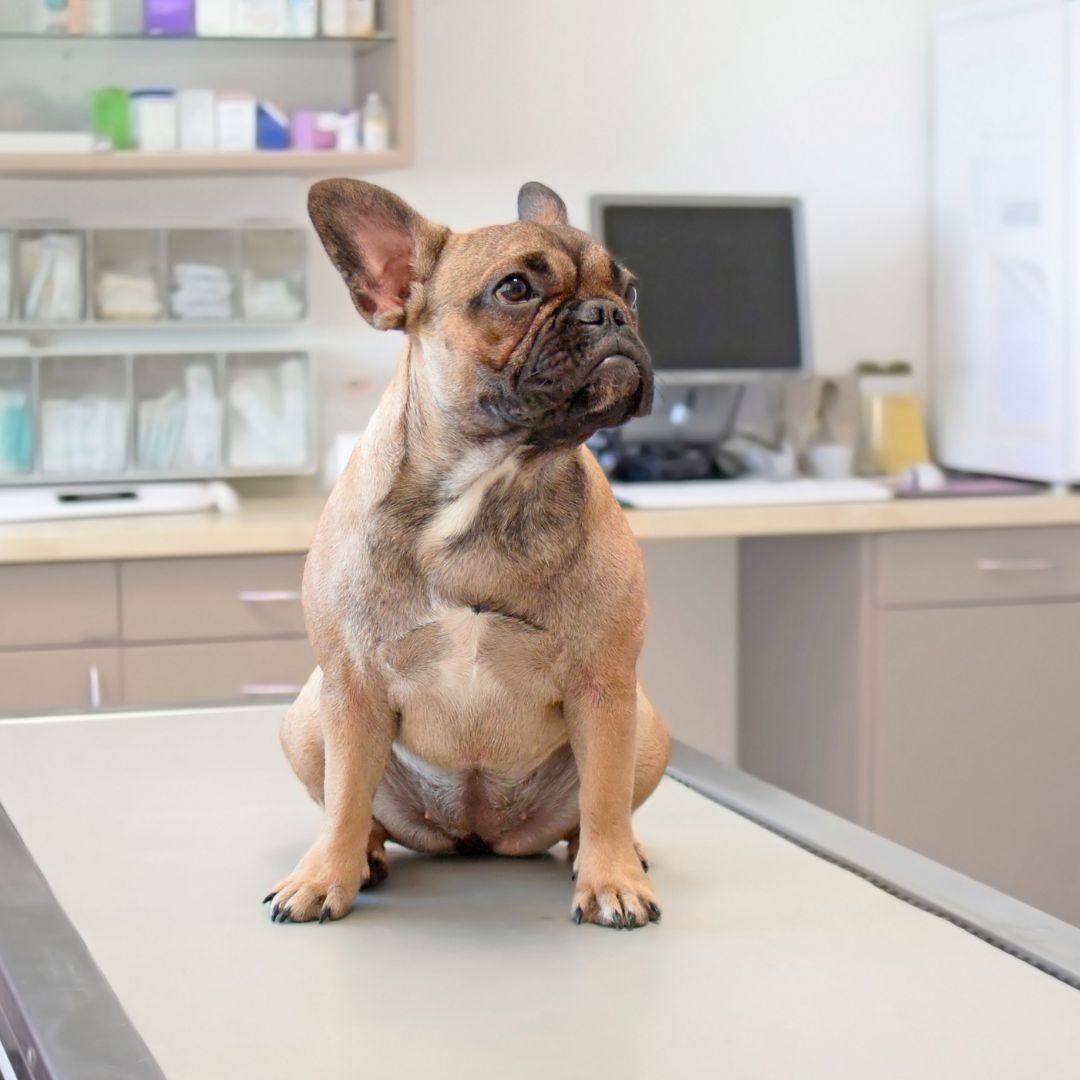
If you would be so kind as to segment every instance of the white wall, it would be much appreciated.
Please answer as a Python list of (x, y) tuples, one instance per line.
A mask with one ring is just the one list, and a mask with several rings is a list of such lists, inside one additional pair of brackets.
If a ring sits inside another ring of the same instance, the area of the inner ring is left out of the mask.
[[(410, 199), (422, 212), (460, 229), (510, 217), (519, 183), (538, 178), (560, 190), (576, 223), (586, 225), (587, 197), (594, 192), (703, 193), (737, 195), (796, 194), (806, 199), (814, 352), (820, 370), (844, 371), (860, 357), (907, 358), (925, 370), (928, 335), (928, 0), (545, 0), (537, 4), (481, 0), (416, 0), (417, 156), (414, 168), (372, 177)], [(71, 214), (100, 223), (170, 219), (226, 221), (249, 214), (301, 216), (306, 185), (301, 179), (79, 182), (0, 181), (0, 218)], [(319, 254), (314, 312), (320, 335), (337, 355), (363, 359), (368, 370), (385, 370), (398, 345), (364, 328)]]
[(820, 369), (843, 370), (860, 357), (903, 357), (925, 365), (928, 335), (928, 0), (546, 0), (541, 4), (498, 3), (493, 0), (419, 0), (417, 168), (384, 179), (426, 212), (461, 228), (511, 213), (518, 183), (540, 178), (561, 192), (576, 223), (586, 224), (587, 197), (595, 191), (802, 195), (806, 201), (814, 352)]

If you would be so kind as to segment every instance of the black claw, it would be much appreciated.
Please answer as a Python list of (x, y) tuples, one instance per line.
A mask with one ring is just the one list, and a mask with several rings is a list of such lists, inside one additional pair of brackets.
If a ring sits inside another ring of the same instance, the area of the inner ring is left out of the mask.
[(661, 917), (661, 910), (656, 903), (650, 901), (647, 905), (650, 916), (652, 921), (660, 921)]
[(626, 915), (628, 928), (632, 929), (637, 927), (637, 922), (635, 914), (631, 911)]
[(575, 924), (580, 925), (583, 918), (583, 909), (579, 906), (575, 908), (572, 918)]
[(325, 922), (329, 919), (331, 912), (329, 906), (325, 905), (321, 908), (318, 920), (320, 924)]
[(272, 900), (276, 894), (276, 891), (272, 891), (262, 900), (262, 904), (266, 904)]
[(641, 865), (644, 872), (649, 872), (649, 862), (645, 859), (641, 859)]
[(271, 921), (276, 922), (281, 912), (281, 908), (276, 902), (271, 910)]
[(281, 912), (278, 920), (279, 924), (284, 924), (289, 921), (290, 921), (291, 917), (289, 910), (287, 908), (283, 908)]
[(623, 919), (620, 912), (617, 911), (612, 914), (612, 925), (618, 929), (623, 929)]

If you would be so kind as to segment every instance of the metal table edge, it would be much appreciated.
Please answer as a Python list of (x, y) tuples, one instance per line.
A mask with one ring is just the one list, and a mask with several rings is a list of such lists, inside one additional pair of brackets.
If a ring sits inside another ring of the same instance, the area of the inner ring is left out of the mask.
[(674, 740), (668, 775), (701, 795), (793, 843), (849, 871), (909, 904), (941, 917), (986, 942), (1035, 967), (1074, 988), (1080, 990), (1080, 929), (1055, 917), (917, 853), (687, 745)]
[(0, 803), (0, 1049), (0, 1074), (39, 1080), (164, 1080), (164, 1075), (75, 928), (63, 910), (11, 820)]

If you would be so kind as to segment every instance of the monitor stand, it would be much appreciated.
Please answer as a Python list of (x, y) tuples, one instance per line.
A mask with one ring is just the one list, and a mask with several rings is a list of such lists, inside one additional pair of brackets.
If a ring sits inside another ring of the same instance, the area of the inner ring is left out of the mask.
[[(602, 432), (590, 442), (606, 472), (614, 479), (633, 482), (728, 479), (741, 475), (742, 468), (734, 456), (724, 451), (723, 446), (733, 433), (746, 388), (742, 383), (731, 383), (706, 387), (670, 388), (666, 394), (661, 390), (651, 416), (633, 421), (624, 428)], [(702, 398), (708, 400), (705, 408), (698, 408)]]

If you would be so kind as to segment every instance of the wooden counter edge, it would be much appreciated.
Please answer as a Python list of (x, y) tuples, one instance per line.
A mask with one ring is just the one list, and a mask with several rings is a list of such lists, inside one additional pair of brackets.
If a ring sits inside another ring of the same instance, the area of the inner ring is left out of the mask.
[[(324, 501), (321, 497), (279, 499), (248, 499), (234, 514), (208, 514), (75, 520), (0, 525), (0, 564), (294, 553), (307, 551)], [(899, 500), (882, 503), (741, 507), (671, 510), (627, 510), (627, 517), (638, 539), (744, 538), (766, 536), (871, 533), (904, 531), (1080, 525), (1080, 495), (1043, 494), (992, 498)]]

